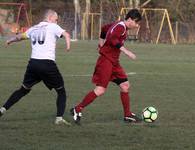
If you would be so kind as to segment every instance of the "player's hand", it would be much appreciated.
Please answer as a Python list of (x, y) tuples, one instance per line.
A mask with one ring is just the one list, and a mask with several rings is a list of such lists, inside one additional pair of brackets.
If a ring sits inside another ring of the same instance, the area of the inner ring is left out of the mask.
[(136, 59), (136, 55), (130, 51), (126, 51), (126, 54), (130, 59), (135, 60)]
[(6, 44), (6, 46), (10, 45), (12, 42), (9, 40), (7, 40), (5, 44)]
[(135, 60), (136, 59), (136, 55), (134, 53), (127, 49), (123, 46), (120, 48), (121, 51), (131, 59)]
[(130, 53), (129, 56), (131, 59), (135, 60), (136, 59), (136, 55), (134, 53)]
[(70, 50), (70, 46), (67, 46), (65, 50), (65, 51), (69, 52)]
[(97, 49), (99, 51), (101, 47), (99, 43)]

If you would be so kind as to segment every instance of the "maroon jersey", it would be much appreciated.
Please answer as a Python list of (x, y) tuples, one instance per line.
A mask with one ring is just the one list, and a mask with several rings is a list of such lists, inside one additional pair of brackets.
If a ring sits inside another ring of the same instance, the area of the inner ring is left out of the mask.
[(125, 25), (123, 21), (119, 21), (121, 22), (117, 22), (103, 26), (101, 32), (101, 36), (99, 37), (105, 39), (105, 43), (104, 44), (100, 49), (99, 53), (104, 56), (108, 59), (113, 63), (115, 63), (119, 62), (120, 51), (120, 47), (124, 45), (124, 41), (126, 40), (127, 36), (127, 30)]

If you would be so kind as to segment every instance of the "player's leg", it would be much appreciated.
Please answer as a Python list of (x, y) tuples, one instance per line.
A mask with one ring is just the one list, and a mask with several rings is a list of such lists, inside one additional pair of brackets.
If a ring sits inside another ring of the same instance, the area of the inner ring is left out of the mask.
[(98, 60), (97, 61), (94, 73), (92, 78), (92, 82), (97, 85), (96, 86), (94, 90), (89, 92), (84, 98), (80, 104), (79, 104), (75, 107), (76, 111), (77, 112), (81, 112), (83, 108), (87, 106), (91, 103), (98, 97), (104, 94), (106, 90), (108, 83), (109, 83), (112, 72), (112, 63), (104, 57), (100, 56)]
[(81, 111), (87, 106), (93, 102), (96, 98), (104, 94), (106, 90), (107, 89), (101, 86), (96, 86), (94, 90), (89, 92), (78, 105), (71, 109), (70, 111), (73, 116), (73, 118), (75, 122), (75, 123), (79, 124), (80, 122), (81, 117), (82, 115)]
[(120, 97), (122, 104), (124, 112), (124, 116), (129, 116), (131, 115), (130, 108), (130, 100), (129, 91), (130, 85), (128, 81), (124, 81), (126, 82), (123, 82), (119, 84), (120, 90)]
[(11, 105), (12, 106), (19, 101), (19, 100), (30, 92), (32, 86), (41, 81), (40, 80), (38, 77), (37, 77), (32, 68), (33, 68), (34, 65), (30, 60), (26, 70), (24, 77), (23, 84), (20, 88), (11, 94), (11, 95), (3, 106), (4, 107), (0, 108), (0, 116), (4, 114), (6, 110), (10, 109)]
[(127, 122), (138, 121), (138, 120), (137, 116), (133, 113), (131, 112), (130, 101), (131, 99), (129, 94), (130, 88), (130, 84), (128, 80), (128, 78), (124, 70), (120, 64), (116, 65), (118, 66), (114, 66), (113, 71), (114, 73), (112, 77), (113, 79), (112, 81), (117, 84), (120, 88), (120, 97), (123, 108), (124, 114), (124, 121)]
[(105, 92), (106, 90), (107, 89), (101, 86), (96, 86), (94, 90), (89, 92), (84, 98), (80, 104), (79, 104), (75, 107), (76, 111), (77, 112), (81, 112), (83, 108), (84, 108), (93, 102), (95, 99), (96, 98), (99, 96), (103, 95)]
[(109, 83), (112, 72), (112, 63), (108, 60), (103, 57), (100, 56), (98, 60), (97, 61), (94, 73), (92, 79), (93, 83), (97, 85), (93, 91), (89, 91), (87, 94), (79, 104), (70, 110), (72, 115), (75, 122), (78, 123), (80, 122), (81, 114), (82, 116), (81, 112), (84, 108), (90, 104), (98, 97), (104, 94), (106, 90), (108, 83)]
[(20, 87), (22, 88), (20, 88), (11, 94), (11, 95), (3, 106), (3, 107), (0, 108), (0, 116), (2, 116), (6, 111), (7, 110), (16, 103), (24, 96), (28, 94), (30, 91), (31, 90), (23, 86)]
[(130, 98), (129, 94), (130, 84), (127, 78), (120, 79), (118, 78), (116, 79), (114, 79), (113, 82), (117, 84), (120, 88), (120, 98), (122, 103), (124, 114), (124, 116), (128, 116), (131, 115), (130, 106)]
[(57, 93), (57, 98), (56, 102), (57, 112), (55, 122), (55, 124), (59, 125), (60, 124), (71, 125), (69, 122), (64, 119), (63, 120), (63, 116), (65, 111), (66, 105), (66, 101), (67, 97), (66, 96), (66, 92), (64, 86), (63, 87), (57, 88), (55, 88), (55, 89)]
[(127, 122), (138, 122), (142, 120), (133, 113), (132, 112), (130, 109), (130, 97), (129, 93), (130, 85), (129, 81), (124, 81), (126, 82), (123, 82), (119, 84), (120, 90), (120, 96), (123, 107), (124, 113), (124, 121)]
[(57, 98), (56, 102), (57, 110), (57, 116), (56, 114), (57, 118), (59, 116), (63, 116), (65, 111), (66, 103), (66, 95), (65, 88), (64, 87), (60, 87), (62, 88), (55, 89), (57, 93)]
[(56, 102), (57, 112), (55, 123), (56, 124), (61, 124), (72, 125), (64, 119), (63, 120), (63, 116), (65, 111), (66, 105), (66, 92), (64, 87), (60, 87), (62, 88), (57, 88), (55, 89), (57, 93), (57, 98)]
[(60, 125), (58, 124), (72, 125), (64, 119), (63, 120), (64, 111), (65, 113), (66, 101), (66, 91), (64, 85), (64, 81), (62, 76), (55, 62), (50, 60), (44, 60), (43, 62), (42, 60), (43, 70), (42, 68), (39, 72), (39, 75), (43, 81), (46, 86), (51, 90), (53, 88), (54, 88), (57, 94), (56, 105), (57, 111), (56, 115), (55, 124)]

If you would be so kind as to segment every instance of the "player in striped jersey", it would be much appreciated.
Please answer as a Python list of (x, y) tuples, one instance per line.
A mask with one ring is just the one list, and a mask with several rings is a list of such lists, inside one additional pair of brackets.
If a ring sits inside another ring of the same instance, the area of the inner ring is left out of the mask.
[(60, 37), (64, 37), (66, 42), (66, 50), (70, 50), (70, 37), (68, 32), (67, 32), (58, 25), (57, 26), (58, 14), (54, 11), (49, 9), (45, 13), (43, 21), (36, 25), (28, 29), (25, 33), (19, 34), (7, 40), (8, 45), (12, 43), (27, 39), (31, 39), (31, 44), (32, 50), (31, 57), (28, 64), (22, 85), (19, 89), (14, 92), (0, 109), (0, 116), (1, 116), (23, 97), (28, 94), (33, 86), (41, 81), (45, 84), (47, 88), (51, 89), (55, 89), (57, 96), (56, 104), (57, 108), (57, 112), (55, 122), (55, 124), (61, 124), (70, 125), (70, 123), (63, 119), (66, 103), (66, 92), (64, 86), (64, 82), (61, 74), (59, 71), (55, 61), (56, 42)]

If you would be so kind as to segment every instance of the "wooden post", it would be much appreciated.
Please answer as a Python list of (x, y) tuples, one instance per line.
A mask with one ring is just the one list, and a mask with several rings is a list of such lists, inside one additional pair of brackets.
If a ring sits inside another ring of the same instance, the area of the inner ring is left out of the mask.
[(170, 20), (167, 9), (165, 11), (167, 18), (169, 28), (172, 42), (174, 44), (176, 44), (175, 38), (173, 32), (173, 31)]
[(17, 16), (16, 22), (18, 25), (19, 21), (20, 13), (23, 6), (24, 5), (20, 5)]
[(177, 44), (178, 42), (178, 21), (176, 21), (175, 34), (175, 38)]
[(94, 14), (91, 14), (91, 40), (93, 40), (93, 26), (94, 18)]
[(166, 13), (165, 11), (164, 11), (162, 20), (160, 26), (160, 27), (156, 41), (156, 44), (158, 44), (160, 36), (164, 22), (165, 17)]

